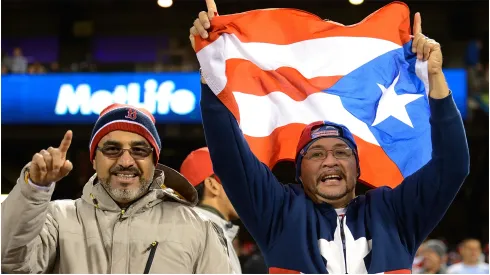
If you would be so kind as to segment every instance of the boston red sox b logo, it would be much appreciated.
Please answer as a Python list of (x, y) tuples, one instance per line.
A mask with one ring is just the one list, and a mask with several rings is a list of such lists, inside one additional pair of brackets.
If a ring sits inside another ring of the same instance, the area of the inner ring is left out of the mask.
[(128, 114), (124, 117), (132, 120), (136, 120), (137, 116), (137, 111), (134, 109), (128, 109)]

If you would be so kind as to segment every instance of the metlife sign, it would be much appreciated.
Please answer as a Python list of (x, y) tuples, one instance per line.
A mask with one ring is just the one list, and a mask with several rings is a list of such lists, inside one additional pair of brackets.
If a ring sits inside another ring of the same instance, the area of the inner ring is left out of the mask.
[(200, 94), (200, 82), (198, 73), (160, 73), (156, 74), (128, 73), (93, 74), (84, 73), (82, 74), (12, 75), (2, 76), (1, 91), (1, 116), (2, 124), (53, 124), (92, 123), (96, 121), (101, 110), (113, 103), (125, 103), (145, 108), (155, 115), (157, 123), (201, 123), (199, 106)]
[[(113, 103), (124, 103), (146, 108), (155, 116), (157, 123), (201, 123), (199, 103), (200, 99), (200, 86), (199, 73), (115, 73), (95, 74), (87, 73), (65, 74), (25, 75), (1, 75), (1, 124), (90, 124), (96, 121), (101, 110)], [(460, 112), (465, 118), (466, 114), (467, 87), (465, 69), (444, 69), (446, 78)]]

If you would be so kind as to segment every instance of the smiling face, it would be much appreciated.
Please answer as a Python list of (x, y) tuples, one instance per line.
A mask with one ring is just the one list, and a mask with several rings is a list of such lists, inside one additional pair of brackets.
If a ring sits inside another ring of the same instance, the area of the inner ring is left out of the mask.
[(353, 152), (343, 140), (336, 138), (320, 138), (311, 145), (302, 160), (301, 167), (301, 179), (306, 193), (314, 202), (319, 203), (325, 202), (330, 204), (336, 208), (341, 208), (347, 205), (355, 196), (355, 187), (357, 176), (357, 163)]
[[(127, 205), (141, 197), (147, 193), (152, 182), (155, 170), (155, 167), (152, 153), (144, 157), (151, 147), (147, 140), (141, 136), (132, 132), (120, 131), (114, 131), (109, 133), (100, 140), (93, 164), (97, 174), (98, 180), (116, 202), (122, 206)], [(131, 148), (133, 152), (133, 157), (128, 150), (122, 152), (121, 156), (113, 156), (122, 149), (129, 149)]]

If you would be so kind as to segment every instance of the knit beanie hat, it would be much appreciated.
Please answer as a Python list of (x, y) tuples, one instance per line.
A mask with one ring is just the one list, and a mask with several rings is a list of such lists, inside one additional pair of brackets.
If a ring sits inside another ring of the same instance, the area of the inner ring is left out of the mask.
[(161, 147), (161, 143), (155, 124), (155, 119), (152, 114), (145, 109), (141, 108), (137, 108), (131, 105), (114, 103), (103, 110), (95, 124), (91, 136), (89, 148), (90, 152), (90, 161), (93, 161), (98, 144), (102, 138), (110, 132), (118, 130), (130, 132), (138, 134), (142, 136), (150, 143), (154, 150), (155, 155), (154, 156), (155, 163), (158, 163)]

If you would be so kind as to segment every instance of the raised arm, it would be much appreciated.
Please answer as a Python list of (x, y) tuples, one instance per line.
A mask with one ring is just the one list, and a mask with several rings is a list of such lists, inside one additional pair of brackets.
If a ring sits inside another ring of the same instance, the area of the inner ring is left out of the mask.
[[(249, 147), (233, 115), (211, 90), (202, 78), (201, 111), (205, 135), (213, 165), (213, 169), (221, 181), (228, 196), (240, 217), (262, 249), (267, 249), (274, 243), (273, 237), (278, 236), (282, 227), (283, 211), (287, 209), (288, 199), (288, 189), (279, 183), (268, 167), (258, 160)], [(206, 0), (208, 12), (200, 12), (198, 18), (193, 22), (193, 26), (190, 30), (190, 39), (193, 49), (195, 36), (199, 36), (203, 39), (209, 38), (207, 31), (211, 26), (211, 20), (219, 13), (213, 0)]]
[(427, 60), (428, 64), (429, 81), (430, 89), (429, 94), (431, 134), (433, 148), (431, 160), (419, 170), (407, 178), (397, 187), (392, 192), (392, 204), (399, 221), (399, 228), (411, 251), (414, 255), (417, 248), (430, 233), (443, 217), (463, 183), (469, 172), (469, 152), (464, 128), (461, 116), (455, 104), (446, 82), (442, 69), (442, 55), (440, 45), (435, 41), (424, 36), (421, 32), (421, 21), (420, 14), (416, 13), (414, 23), (414, 29), (413, 52), (417, 53), (419, 59)]
[(206, 141), (209, 149), (213, 165), (213, 169), (221, 181), (226, 193), (240, 217), (256, 241), (260, 244), (262, 249), (270, 246), (273, 242), (272, 236), (278, 236), (282, 227), (283, 209), (287, 209), (287, 189), (277, 180), (268, 167), (257, 159), (250, 149), (233, 115), (213, 93), (207, 85), (202, 84), (201, 110)]
[(1, 206), (1, 222), (2, 226), (1, 235), (1, 247), (2, 273), (48, 273), (52, 271), (56, 257), (58, 238), (58, 224), (53, 214), (57, 211), (56, 204), (50, 202), (54, 189), (54, 184), (69, 173), (73, 165), (65, 158), (72, 139), (72, 132), (68, 131), (58, 148), (49, 148), (34, 155), (32, 160), (22, 171), (16, 185)]

